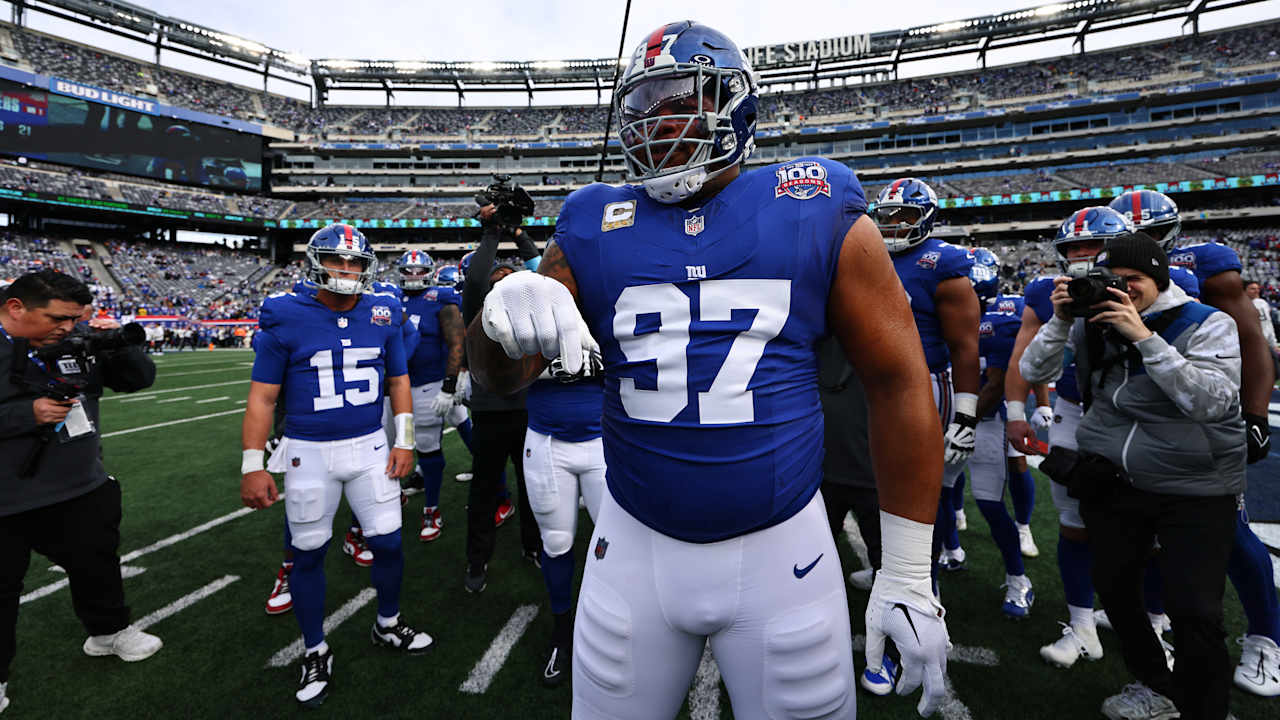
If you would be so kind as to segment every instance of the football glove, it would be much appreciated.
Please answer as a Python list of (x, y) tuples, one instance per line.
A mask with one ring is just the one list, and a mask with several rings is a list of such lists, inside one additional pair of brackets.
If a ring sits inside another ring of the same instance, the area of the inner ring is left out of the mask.
[(432, 399), (432, 412), (439, 417), (446, 417), (457, 403), (456, 393), (452, 393), (442, 390)]
[(1034, 428), (1038, 430), (1046, 430), (1053, 424), (1054, 414), (1051, 407), (1042, 405), (1036, 407), (1031, 419), (1031, 423)]
[(471, 384), (469, 372), (464, 370), (459, 373), (455, 395), (457, 402), (466, 402), (470, 400), (471, 394)]
[(571, 293), (561, 282), (526, 270), (512, 274), (493, 286), (485, 299), (482, 315), (482, 327), (487, 337), (500, 344), (509, 358), (516, 359), (539, 353), (549, 360), (560, 357), (562, 350), (574, 350), (565, 354), (562, 362), (565, 371), (574, 374), (580, 372), (583, 360), (580, 349), (584, 347), (582, 333), (583, 322)]
[(1263, 459), (1270, 451), (1270, 431), (1267, 417), (1246, 413), (1242, 415), (1246, 425), (1247, 445), (1247, 462), (1251, 464)]
[(959, 465), (964, 463), (973, 453), (975, 445), (977, 418), (968, 414), (957, 412), (953, 421), (949, 426), (944, 436), (944, 462), (950, 465)]
[(598, 377), (603, 373), (603, 363), (601, 354), (597, 351), (583, 349), (583, 364), (581, 370), (577, 374), (567, 372), (563, 365), (562, 356), (552, 360), (549, 366), (549, 373), (552, 378), (564, 383), (571, 383), (584, 379)]

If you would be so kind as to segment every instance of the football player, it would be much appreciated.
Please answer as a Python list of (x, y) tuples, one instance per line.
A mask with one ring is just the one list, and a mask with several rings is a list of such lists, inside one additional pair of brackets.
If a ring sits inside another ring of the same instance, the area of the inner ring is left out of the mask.
[(621, 145), (636, 185), (588, 185), (568, 197), (538, 272), (518, 272), (494, 285), (468, 335), (468, 358), (477, 383), (506, 393), (530, 384), (556, 356), (570, 374), (583, 366), (583, 319), (600, 345), (605, 367), (603, 438), (608, 472), (578, 602), (573, 641), (574, 718), (671, 718), (679, 711), (708, 638), (738, 718), (854, 718), (856, 701), (848, 608), (839, 564), (820, 493), (823, 428), (816, 382), (816, 339), (833, 332), (840, 338), (867, 391), (884, 548), (866, 611), (866, 656), (879, 669), (888, 634), (901, 652), (900, 695), (925, 687), (917, 710), (929, 715), (944, 697), (947, 637), (942, 608), (930, 590), (930, 545), (940, 489), (943, 440), (921, 347), (903, 292), (854, 174), (842, 163), (812, 157), (744, 172), (741, 165), (753, 149), (758, 98), (755, 74), (734, 41), (707, 26), (688, 21), (663, 26), (648, 34), (632, 56), (615, 94)]
[(950, 492), (974, 448), (979, 380), (978, 335), (981, 307), (969, 278), (974, 259), (965, 249), (931, 237), (938, 207), (936, 194), (925, 182), (914, 178), (900, 178), (880, 191), (873, 214), (908, 298), (932, 378), (931, 387), (945, 433), (943, 492), (939, 500), (934, 545), (939, 565), (951, 570), (962, 568), (966, 557), (956, 534), (956, 517)]
[[(1257, 319), (1257, 313), (1243, 289), (1239, 256), (1228, 246), (1214, 242), (1193, 244), (1173, 249), (1181, 224), (1176, 204), (1162, 193), (1146, 190), (1122, 194), (1111, 203), (1111, 207), (1127, 214), (1138, 228), (1152, 235), (1170, 255), (1171, 279), (1177, 280), (1174, 266), (1195, 275), (1202, 301), (1231, 315), (1237, 325), (1241, 351), (1241, 398), (1249, 463), (1254, 463), (1265, 457), (1270, 450), (1269, 403), (1275, 380), (1273, 360)], [(1234, 674), (1234, 683), (1243, 690), (1266, 697), (1280, 696), (1280, 608), (1269, 551), (1250, 528), (1242, 494), (1228, 573), (1245, 611), (1247, 625), (1240, 662)]]
[[(1080, 658), (1096, 661), (1102, 657), (1102, 645), (1098, 639), (1093, 609), (1092, 562), (1085, 525), (1079, 514), (1079, 501), (1068, 496), (1065, 486), (1055, 481), (1051, 485), (1052, 498), (1059, 515), (1058, 562), (1070, 618), (1058, 640), (1041, 648), (1039, 653), (1048, 663), (1061, 667), (1070, 667)], [(1018, 363), (1022, 354), (1041, 326), (1052, 318), (1054, 308), (1049, 298), (1054, 288), (1054, 275), (1045, 275), (1033, 279), (1024, 290), (1024, 307), (1018, 332), (1004, 378), (1006, 405), (1006, 435), (1017, 451), (1029, 454), (1036, 452), (1028, 443), (1035, 439), (1035, 431), (1026, 420), (1025, 399), (1032, 388), (1019, 372)], [(1124, 216), (1107, 207), (1087, 207), (1072, 213), (1060, 226), (1054, 241), (1064, 273), (1080, 277), (1087, 272), (1107, 239), (1133, 232), (1133, 226)], [(1075, 433), (1083, 414), (1073, 359), (1068, 355), (1063, 371), (1056, 384), (1057, 397), (1048, 429), (1050, 446), (1076, 451)]]
[[(415, 630), (399, 618), (399, 596), (403, 571), (399, 479), (412, 468), (414, 446), (411, 397), (400, 324), (401, 306), (393, 296), (367, 293), (378, 263), (365, 237), (351, 225), (330, 225), (314, 233), (307, 246), (308, 278), (318, 287), (314, 296), (286, 293), (269, 297), (263, 302), (252, 380), (243, 426), (242, 500), (248, 507), (265, 508), (279, 497), (275, 482), (262, 463), (276, 400), (282, 390), (287, 404), (284, 438), (279, 451), (289, 458), (285, 473), (286, 517), (291, 531), (294, 565), (289, 577), (294, 607), (306, 648), (295, 698), (305, 706), (319, 705), (328, 695), (334, 657), (324, 639), (324, 559), (339, 501), (344, 494), (360, 521), (373, 555), (371, 577), (378, 596), (378, 616), (370, 632), (373, 643), (411, 654), (425, 651), (434, 643), (429, 635)], [(391, 391), (396, 427), (395, 447), (390, 450), (381, 426), (383, 381)]]

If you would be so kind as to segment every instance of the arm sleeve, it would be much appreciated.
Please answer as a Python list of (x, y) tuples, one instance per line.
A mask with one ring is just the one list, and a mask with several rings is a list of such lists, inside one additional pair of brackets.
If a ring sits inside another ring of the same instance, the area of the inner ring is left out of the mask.
[(498, 244), (501, 238), (501, 229), (494, 224), (484, 226), (479, 246), (475, 250), (467, 269), (462, 295), (462, 311), (465, 325), (469, 325), (483, 307), (484, 299), (489, 289), (491, 269), (496, 258)]
[(842, 232), (840, 236), (841, 242), (855, 222), (867, 212), (867, 203), (864, 189), (855, 173), (850, 171), (841, 202), (842, 220)]
[(1024, 352), (1020, 360), (1019, 369), (1024, 379), (1031, 384), (1046, 383), (1057, 379), (1062, 373), (1064, 357), (1073, 325), (1055, 315), (1050, 321), (1042, 326)]
[(411, 357), (420, 342), (421, 336), (416, 325), (402, 311), (402, 326), (401, 324), (403, 349), (406, 358)]
[(939, 263), (937, 275), (939, 281), (956, 277), (968, 277), (974, 262), (973, 256), (963, 249), (956, 246), (944, 246), (942, 257)]
[(1213, 312), (1192, 335), (1184, 356), (1157, 334), (1134, 344), (1141, 354), (1148, 375), (1174, 402), (1181, 411), (1196, 422), (1210, 422), (1223, 419), (1238, 411), (1241, 363), (1238, 333), (1234, 320), (1224, 312)]
[(156, 374), (156, 367), (152, 360), (144, 353), (141, 346), (131, 346), (126, 348), (103, 354), (99, 358), (103, 385), (117, 392), (133, 392), (150, 387), (154, 382)]
[[(407, 374), (407, 358), (403, 331), (387, 333), (387, 340), (385, 345), (386, 377), (395, 377)], [(413, 323), (405, 323), (411, 327)]]
[(279, 385), (283, 384), (289, 357), (289, 353), (287, 349), (279, 340), (273, 332), (260, 328), (255, 337), (255, 356), (251, 374), (251, 379), (256, 382)]

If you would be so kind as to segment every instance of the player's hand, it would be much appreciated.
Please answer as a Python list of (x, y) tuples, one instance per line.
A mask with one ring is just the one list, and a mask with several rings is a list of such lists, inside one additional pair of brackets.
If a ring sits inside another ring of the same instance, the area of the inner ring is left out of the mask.
[(959, 465), (967, 461), (974, 451), (976, 438), (976, 427), (977, 421), (975, 417), (962, 413), (956, 413), (955, 419), (949, 426), (944, 436), (944, 462), (950, 465)]
[(482, 326), (487, 337), (501, 345), (509, 358), (516, 359), (541, 353), (548, 361), (560, 356), (563, 349), (574, 351), (566, 352), (562, 362), (566, 371), (574, 375), (581, 370), (583, 355), (578, 350), (583, 347), (582, 329), (584, 325), (572, 295), (566, 286), (554, 279), (528, 271), (520, 271), (495, 284), (485, 299), (482, 315)]
[(1067, 290), (1067, 286), (1072, 278), (1065, 276), (1060, 276), (1054, 279), (1054, 289), (1050, 297), (1052, 303), (1054, 308), (1054, 314), (1061, 319), (1069, 323), (1074, 321), (1071, 311), (1072, 300)]
[(258, 470), (242, 475), (241, 492), (241, 498), (244, 505), (251, 508), (260, 509), (269, 507), (278, 500), (278, 489), (274, 479), (266, 470)]
[(1041, 405), (1036, 407), (1031, 419), (1032, 426), (1037, 430), (1046, 430), (1052, 426), (1054, 419), (1054, 415), (1052, 407)]
[(1246, 425), (1247, 443), (1247, 462), (1251, 464), (1263, 459), (1269, 453), (1271, 445), (1270, 431), (1267, 417), (1244, 413), (1243, 417)]
[(393, 448), (390, 450), (386, 471), (389, 478), (397, 480), (410, 474), (414, 464), (414, 450), (405, 448)]
[(456, 393), (450, 393), (442, 390), (432, 399), (432, 412), (439, 417), (446, 417), (455, 406), (457, 402)]
[(932, 594), (928, 577), (914, 581), (892, 576), (882, 570), (876, 574), (865, 614), (867, 637), (865, 652), (868, 669), (874, 669), (882, 667), (886, 637), (893, 640), (901, 655), (901, 674), (896, 685), (897, 695), (908, 695), (923, 684), (923, 692), (917, 707), (919, 715), (926, 717), (932, 714), (944, 700), (946, 691), (945, 681), (949, 640), (944, 618), (945, 610)]
[(1005, 429), (1007, 438), (1014, 448), (1023, 454), (1030, 455), (1039, 454), (1030, 446), (1030, 441), (1037, 439), (1035, 431), (1027, 420), (1011, 420), (1006, 423)]
[(74, 405), (73, 401), (64, 401), (46, 397), (40, 397), (33, 402), (33, 414), (37, 425), (42, 425), (62, 422)]

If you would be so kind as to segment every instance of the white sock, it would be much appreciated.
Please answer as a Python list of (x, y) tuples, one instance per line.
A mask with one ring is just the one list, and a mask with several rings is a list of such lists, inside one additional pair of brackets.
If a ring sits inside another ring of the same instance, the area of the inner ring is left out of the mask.
[(1029, 524), (1015, 523), (1017, 529), (1020, 533), (1026, 529), (1029, 529)]
[(398, 622), (399, 613), (390, 618), (385, 618), (380, 615), (377, 618), (377, 622), (380, 628), (390, 628), (396, 626)]
[(423, 511), (424, 515), (433, 514), (438, 508), (438, 506), (431, 506), (429, 507), (424, 507)]
[(1092, 608), (1085, 608), (1069, 605), (1070, 625), (1074, 627), (1087, 627), (1092, 629), (1096, 627)]
[(326, 642), (322, 640), (319, 645), (312, 647), (308, 647), (306, 650), (306, 654), (322, 654), (328, 652), (329, 648)]
[(1023, 583), (1030, 585), (1029, 579), (1027, 578), (1025, 574), (1017, 575), (1010, 575), (1006, 574), (1006, 582), (1011, 585), (1018, 583)]

